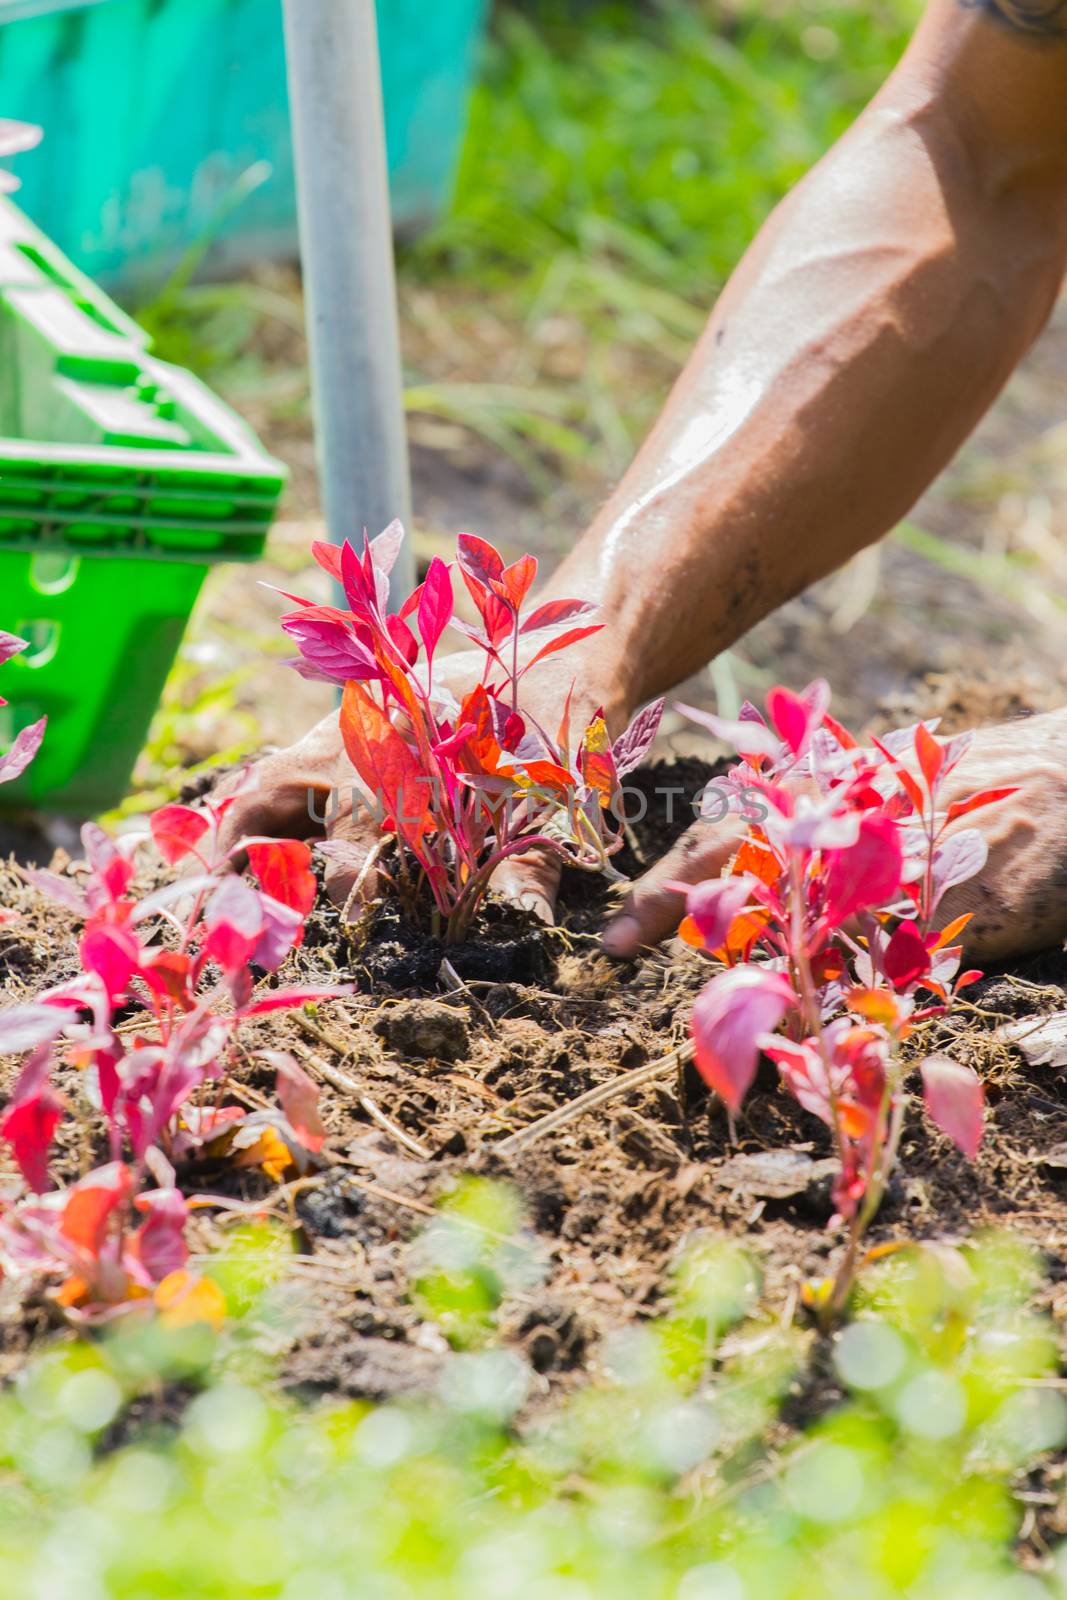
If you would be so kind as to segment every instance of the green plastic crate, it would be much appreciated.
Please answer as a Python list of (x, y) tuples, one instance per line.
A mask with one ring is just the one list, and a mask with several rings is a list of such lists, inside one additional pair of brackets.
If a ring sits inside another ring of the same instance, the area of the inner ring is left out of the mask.
[[(294, 258), (298, 241), (281, 0), (0, 0), (0, 114), (43, 126), (46, 139), (38, 149), (12, 163), (23, 183), (21, 203), (48, 235), (99, 281), (149, 294), (194, 241), (207, 234), (213, 241), (211, 268), (237, 269), (269, 257)], [(411, 231), (436, 215), (449, 194), (464, 127), (467, 99), (489, 0), (376, 0), (393, 219), (400, 228)], [(259, 161), (269, 163), (271, 177), (228, 216), (221, 215), (241, 173)]]
[(0, 688), (12, 704), (0, 709), (0, 745), (6, 746), (21, 727), (47, 714), (50, 722), (42, 750), (22, 778), (0, 788), (0, 806), (85, 814), (107, 808), (122, 798), (188, 617), (210, 565), (222, 560), (252, 560), (260, 556), (286, 475), (282, 465), (265, 454), (248, 427), (191, 374), (151, 357), (147, 336), (83, 275), (9, 202), (0, 200), (0, 628), (30, 639), (31, 649), (8, 662)]

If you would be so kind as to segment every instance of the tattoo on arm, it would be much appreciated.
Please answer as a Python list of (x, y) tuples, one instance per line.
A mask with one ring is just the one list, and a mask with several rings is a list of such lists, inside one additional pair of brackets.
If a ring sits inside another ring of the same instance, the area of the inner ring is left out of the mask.
[(962, 8), (982, 11), (991, 16), (1013, 31), (1038, 40), (1055, 40), (1067, 37), (1067, 0), (956, 0)]

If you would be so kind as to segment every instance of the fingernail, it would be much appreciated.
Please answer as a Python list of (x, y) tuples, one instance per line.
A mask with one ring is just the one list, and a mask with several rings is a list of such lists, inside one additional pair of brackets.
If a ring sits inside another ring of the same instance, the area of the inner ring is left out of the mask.
[(637, 919), (630, 915), (623, 915), (613, 921), (604, 931), (601, 937), (601, 946), (608, 954), (619, 957), (631, 956), (641, 944), (641, 926)]

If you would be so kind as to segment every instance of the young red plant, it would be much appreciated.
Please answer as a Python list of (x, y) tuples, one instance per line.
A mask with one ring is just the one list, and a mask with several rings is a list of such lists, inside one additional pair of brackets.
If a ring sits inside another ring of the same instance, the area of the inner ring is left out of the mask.
[[(940, 801), (942, 786), (967, 749), (968, 734), (941, 743), (927, 723), (895, 733), (866, 749), (830, 716), (828, 686), (817, 681), (800, 695), (775, 687), (768, 696), (766, 718), (748, 704), (733, 723), (685, 707), (689, 714), (737, 749), (742, 760), (727, 776), (731, 804), (747, 821), (746, 834), (724, 877), (687, 888), (687, 915), (681, 935), (726, 963), (697, 998), (691, 1019), (696, 1064), (734, 1118), (752, 1082), (761, 1052), (775, 1062), (788, 1091), (831, 1129), (839, 1166), (833, 1189), (837, 1221), (849, 1226), (844, 1259), (822, 1309), (831, 1319), (844, 1305), (855, 1270), (860, 1242), (883, 1197), (897, 1154), (908, 1099), (901, 1047), (916, 1023), (948, 1009), (958, 991), (981, 975), (960, 970), (965, 915), (936, 931), (937, 914), (944, 894), (981, 870), (987, 849), (977, 829), (952, 829), (960, 819), (1015, 792), (1012, 788), (982, 791), (946, 807)], [(929, 1057), (921, 1066), (927, 1112), (971, 1159), (977, 1152), (982, 1127), (983, 1087), (972, 1069), (943, 1057)]]
[[(75, 913), (83, 922), (78, 944), (82, 972), (29, 1002), (0, 1011), (0, 1054), (24, 1054), (24, 1063), (0, 1120), (0, 1130), (32, 1195), (0, 1219), (0, 1261), (6, 1270), (65, 1275), (59, 1298), (67, 1310), (95, 1319), (142, 1298), (185, 1264), (185, 1203), (175, 1186), (172, 1163), (207, 1145), (280, 1176), (288, 1168), (305, 1171), (323, 1142), (312, 1084), (289, 1058), (276, 1059), (281, 1109), (248, 1113), (223, 1101), (243, 1022), (262, 1014), (349, 992), (346, 987), (270, 987), (257, 991), (254, 970), (273, 974), (300, 941), (316, 890), (308, 845), (297, 840), (245, 839), (224, 852), (219, 829), (232, 798), (201, 808), (167, 805), (149, 818), (149, 835), (167, 864), (190, 863), (197, 870), (139, 899), (133, 892), (136, 851), (145, 835), (113, 839), (91, 822), (82, 831), (86, 871), (77, 878), (25, 868), (26, 879)], [(52, 1079), (61, 1058), (86, 1073), (88, 1094), (106, 1126), (110, 1160), (69, 1189), (55, 1189), (50, 1174), (50, 1147), (68, 1108)], [(234, 857), (246, 856), (255, 882), (233, 872)]]
[[(415, 905), (424, 885), (433, 902), (435, 926), (443, 926), (450, 942), (464, 938), (495, 868), (511, 854), (542, 845), (573, 865), (603, 871), (622, 839), (611, 819), (622, 775), (641, 762), (655, 735), (662, 703), (647, 710), (613, 747), (599, 712), (572, 744), (567, 696), (549, 732), (522, 706), (522, 680), (535, 665), (598, 630), (591, 603), (559, 598), (526, 610), (538, 563), (528, 554), (508, 566), (494, 546), (468, 533), (458, 537), (456, 567), (480, 619), (474, 625), (455, 616), (451, 566), (435, 556), (423, 582), (395, 613), (388, 612), (389, 577), (404, 534), (395, 522), (359, 553), (351, 546), (313, 545), (314, 557), (343, 590), (346, 609), (286, 595), (297, 606), (281, 623), (299, 647), (298, 671), (343, 686), (341, 732), (362, 789), (351, 796), (353, 808), (368, 810), (386, 834), (395, 836), (398, 865), (392, 882)], [(438, 647), (450, 627), (483, 654), (479, 679), (456, 700), (439, 668)]]

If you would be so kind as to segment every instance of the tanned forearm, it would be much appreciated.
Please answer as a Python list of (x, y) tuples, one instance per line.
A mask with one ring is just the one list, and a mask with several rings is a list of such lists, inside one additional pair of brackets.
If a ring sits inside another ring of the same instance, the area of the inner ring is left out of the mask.
[(1047, 319), (1063, 277), (1067, 242), (1067, 0), (934, 0), (905, 60), (855, 126), (774, 213), (734, 275), (651, 435), (602, 512), (553, 580), (553, 589), (597, 598), (609, 624), (595, 644), (591, 670), (623, 711), (682, 680), (778, 605), (882, 535), (910, 508), (977, 423)]

